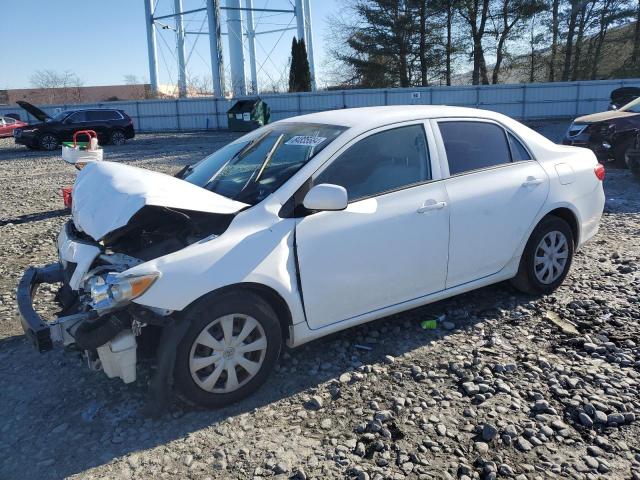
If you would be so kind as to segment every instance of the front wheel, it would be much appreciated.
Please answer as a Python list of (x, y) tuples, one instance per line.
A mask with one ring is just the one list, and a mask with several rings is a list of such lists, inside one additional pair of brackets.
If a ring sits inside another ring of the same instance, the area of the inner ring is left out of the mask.
[(45, 150), (50, 151), (57, 149), (59, 145), (59, 141), (57, 137), (52, 134), (46, 133), (41, 136), (39, 142), (40, 147)]
[(184, 320), (191, 324), (178, 347), (174, 375), (175, 384), (186, 399), (201, 406), (209, 408), (219, 408), (241, 400), (255, 391), (264, 383), (274, 367), (281, 349), (282, 335), (279, 321), (273, 309), (261, 297), (249, 292), (233, 292), (219, 296), (205, 297), (199, 301), (186, 313)]
[(561, 218), (552, 215), (545, 218), (536, 226), (527, 243), (521, 258), (518, 273), (510, 282), (519, 290), (529, 294), (548, 294), (557, 289), (563, 282), (571, 266), (574, 250), (574, 238), (570, 226)]

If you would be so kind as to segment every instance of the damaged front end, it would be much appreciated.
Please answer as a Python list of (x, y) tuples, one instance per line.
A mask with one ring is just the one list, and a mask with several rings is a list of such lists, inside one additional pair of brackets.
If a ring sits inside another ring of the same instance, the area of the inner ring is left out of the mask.
[[(178, 181), (177, 194), (185, 193), (185, 188), (199, 188), (168, 176), (168, 180), (155, 173), (120, 165), (92, 165), (82, 170), (74, 187), (74, 207), (72, 220), (66, 223), (57, 238), (59, 261), (44, 267), (29, 267), (18, 284), (17, 298), (23, 331), (41, 353), (50, 350), (57, 344), (83, 352), (91, 369), (104, 371), (110, 378), (119, 377), (127, 384), (136, 380), (137, 349), (148, 341), (151, 345), (144, 352), (154, 352), (166, 326), (175, 324), (172, 311), (136, 304), (135, 300), (151, 288), (162, 273), (152, 270), (134, 275), (127, 273), (130, 269), (151, 260), (180, 250), (205, 239), (213, 239), (225, 231), (236, 214), (244, 205), (225, 205), (217, 213), (212, 205), (219, 198), (205, 189), (195, 195), (207, 205), (205, 211), (192, 210), (184, 196), (175, 198), (166, 187)], [(42, 283), (61, 284), (56, 299), (61, 308), (54, 320), (45, 320), (33, 308), (33, 299)], [(123, 173), (133, 182), (123, 182)], [(143, 331), (155, 332), (144, 336)]]
[[(136, 336), (140, 335), (143, 327), (151, 324), (162, 325), (170, 311), (156, 311), (138, 306), (131, 301), (144, 293), (158, 278), (158, 273), (135, 276), (126, 275), (126, 270), (144, 261), (127, 255), (112, 252), (102, 244), (81, 237), (69, 221), (60, 233), (58, 239), (59, 262), (42, 267), (30, 267), (24, 274), (18, 286), (17, 299), (23, 329), (38, 351), (43, 352), (50, 350), (57, 344), (84, 352), (90, 366), (94, 369), (103, 369), (109, 377), (118, 377), (127, 383), (135, 381), (136, 353)], [(33, 307), (33, 299), (42, 283), (61, 284), (55, 299), (61, 308), (56, 319), (51, 321), (44, 320)]]

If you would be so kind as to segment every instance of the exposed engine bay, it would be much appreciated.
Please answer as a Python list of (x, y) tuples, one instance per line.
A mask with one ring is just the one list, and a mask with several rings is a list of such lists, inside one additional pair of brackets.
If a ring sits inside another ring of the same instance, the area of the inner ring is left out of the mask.
[[(163, 327), (172, 311), (139, 306), (130, 301), (156, 280), (152, 275), (132, 279), (122, 275), (127, 270), (146, 261), (172, 253), (204, 239), (212, 239), (224, 232), (234, 216), (229, 215), (187, 211), (167, 207), (147, 206), (136, 213), (125, 226), (109, 233), (99, 242), (78, 230), (72, 220), (66, 224), (58, 239), (62, 284), (56, 298), (62, 308), (59, 319), (52, 326), (52, 340), (60, 342), (67, 347), (74, 347), (83, 352), (90, 367), (97, 370), (102, 369), (110, 378), (118, 377), (127, 383), (135, 381), (137, 343), (141, 341), (157, 342), (157, 335), (143, 336), (143, 329), (148, 326)], [(69, 258), (68, 251), (73, 250), (76, 254), (83, 249), (78, 247), (92, 248), (90, 263), (78, 258)], [(147, 351), (153, 351), (154, 345), (145, 345)], [(69, 250), (69, 243), (75, 247)]]

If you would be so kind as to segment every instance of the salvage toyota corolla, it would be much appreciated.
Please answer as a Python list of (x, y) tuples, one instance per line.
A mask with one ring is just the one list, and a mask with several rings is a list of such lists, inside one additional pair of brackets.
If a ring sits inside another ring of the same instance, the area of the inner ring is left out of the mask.
[[(27, 270), (20, 283), (18, 299), (24, 330), (42, 352), (58, 342), (83, 352), (90, 366), (127, 382), (134, 381), (141, 351), (154, 351), (158, 364), (151, 388), (161, 393), (174, 384), (189, 401), (212, 408), (229, 404), (258, 389), (273, 368), (284, 343), (293, 347), (336, 331), (508, 279), (522, 292), (548, 294), (560, 285), (569, 271), (574, 251), (597, 232), (604, 203), (602, 181), (605, 171), (588, 149), (556, 145), (520, 123), (498, 113), (454, 107), (402, 106), (329, 111), (283, 120), (249, 133), (173, 177), (119, 163), (95, 162), (81, 170), (73, 188), (72, 218), (58, 235), (59, 263)], [(32, 296), (42, 282), (62, 284), (56, 297), (63, 308), (56, 320), (44, 321), (32, 307)]]

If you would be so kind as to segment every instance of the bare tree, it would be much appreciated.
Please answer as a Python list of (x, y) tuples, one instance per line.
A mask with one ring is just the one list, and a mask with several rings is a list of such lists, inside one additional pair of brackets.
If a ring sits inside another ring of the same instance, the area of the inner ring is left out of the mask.
[(551, 42), (549, 62), (548, 81), (552, 82), (556, 80), (555, 72), (557, 60), (559, 33), (559, 18), (560, 0), (552, 0), (551, 7)]
[(484, 53), (483, 40), (486, 31), (486, 27), (490, 12), (490, 0), (464, 0), (460, 10), (460, 14), (466, 21), (470, 30), (470, 36), (473, 43), (473, 48), (472, 52), (473, 62), (472, 82), (475, 86), (481, 83), (485, 84), (489, 84), (486, 62)]
[(124, 83), (127, 85), (137, 85), (143, 83), (139, 77), (137, 75), (133, 74), (124, 74), (123, 77)]
[(42, 96), (47, 103), (66, 102), (79, 102), (81, 98), (80, 88), (83, 84), (82, 80), (74, 73), (70, 71), (58, 72), (54, 70), (46, 69), (37, 71), (30, 77), (30, 82), (33, 87), (43, 90)]
[(636, 73), (640, 72), (640, 0), (638, 0), (637, 5), (635, 19), (634, 37), (632, 54), (631, 61), (632, 64), (635, 68)]
[[(495, 30), (495, 36), (497, 37), (496, 54), (496, 59), (492, 74), (492, 83), (497, 85), (499, 78), (500, 70), (506, 51), (506, 43), (516, 28), (520, 27), (520, 23), (524, 21), (531, 20), (534, 15), (544, 10), (545, 4), (538, 0), (501, 0), (501, 4), (492, 17), (496, 25)], [(524, 32), (518, 32), (518, 37), (519, 35)]]
[(193, 96), (213, 96), (212, 80), (211, 76), (203, 75), (202, 77), (198, 76), (189, 76), (187, 79), (187, 91), (188, 95)]

